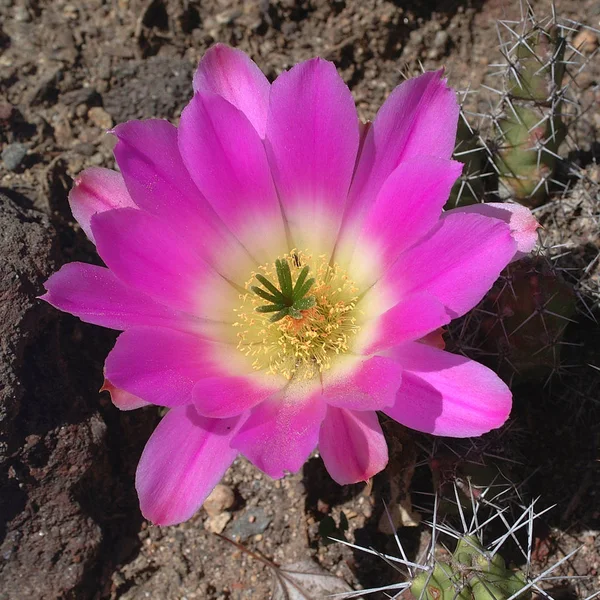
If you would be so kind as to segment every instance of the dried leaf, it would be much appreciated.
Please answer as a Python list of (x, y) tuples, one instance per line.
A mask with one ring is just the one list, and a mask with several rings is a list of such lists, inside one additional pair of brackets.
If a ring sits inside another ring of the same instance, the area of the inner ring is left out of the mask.
[(329, 573), (310, 560), (306, 560), (283, 567), (273, 567), (273, 581), (272, 600), (322, 600), (332, 594), (348, 593), (354, 591), (345, 581)]

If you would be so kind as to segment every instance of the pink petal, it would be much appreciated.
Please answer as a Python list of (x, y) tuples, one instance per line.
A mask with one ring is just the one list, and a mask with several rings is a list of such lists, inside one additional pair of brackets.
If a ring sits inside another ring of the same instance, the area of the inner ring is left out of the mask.
[[(360, 248), (360, 252), (370, 251), (379, 265), (379, 272), (387, 270), (401, 253), (420, 239), (437, 224), (452, 187), (463, 167), (462, 163), (434, 157), (418, 157), (401, 163), (386, 180), (381, 189), (374, 204), (369, 210), (365, 218), (356, 248)], [(371, 268), (371, 275), (365, 274), (361, 279), (367, 285), (376, 281), (377, 272)]]
[(351, 223), (360, 216), (364, 210), (370, 206), (377, 196), (385, 181), (401, 162), (420, 156), (429, 156), (450, 159), (454, 148), (459, 110), (455, 94), (447, 85), (441, 71), (429, 72), (405, 82), (397, 87), (379, 110), (367, 134), (350, 192), (350, 205), (346, 220)]
[(168, 306), (198, 315), (200, 290), (209, 280), (218, 282), (220, 278), (195, 252), (182, 242), (180, 237), (166, 226), (162, 220), (140, 210), (127, 208), (110, 211), (95, 215), (92, 221), (92, 227), (97, 244), (98, 253), (114, 274), (126, 284), (145, 293)]
[(114, 132), (118, 139), (114, 152), (128, 189), (138, 206), (160, 218), (172, 228), (186, 245), (192, 248), (219, 270), (227, 270), (228, 263), (224, 258), (234, 255), (236, 261), (248, 259), (245, 251), (225, 226), (193, 182), (181, 158), (178, 145), (177, 130), (172, 124), (163, 120), (130, 121), (116, 127)]
[[(396, 393), (400, 386), (402, 376), (400, 367), (397, 361), (382, 356), (375, 356), (366, 359), (362, 357), (348, 357), (347, 361), (350, 365), (350, 372), (346, 373), (344, 369), (337, 368), (323, 373), (323, 400), (328, 404), (338, 407), (360, 411), (371, 410), (380, 410), (384, 407), (392, 405), (395, 401)], [(342, 369), (342, 375), (335, 373)]]
[(478, 436), (502, 425), (507, 419), (511, 410), (512, 398), (510, 390), (495, 373), (483, 365), (462, 356), (456, 355), (419, 343), (409, 343), (391, 350), (390, 355), (403, 366), (403, 380), (394, 407), (383, 409), (387, 415), (406, 426), (421, 431), (443, 436), (462, 437)]
[(245, 115), (220, 96), (206, 92), (198, 92), (183, 112), (179, 129), (179, 146), (184, 161), (195, 183), (228, 227), (260, 262), (273, 261), (286, 245), (285, 231), (278, 198), (272, 179), (262, 141)]
[(136, 488), (139, 496), (141, 510), (145, 518), (158, 525), (173, 525), (187, 520), (197, 511), (236, 457), (237, 453), (229, 445), (240, 419), (209, 419), (199, 416), (192, 406), (182, 406), (170, 410), (152, 434), (142, 454), (136, 473)]
[(319, 248), (325, 239), (332, 248), (340, 224), (355, 163), (359, 140), (359, 124), (352, 95), (332, 63), (319, 58), (315, 58), (297, 65), (280, 75), (272, 85), (265, 141), (270, 163), (294, 244), (298, 248)]
[(408, 294), (410, 295), (376, 319), (370, 342), (362, 354), (372, 354), (391, 347), (410, 341), (415, 341), (449, 323), (451, 319), (444, 306), (438, 299), (426, 292)]
[(340, 485), (346, 485), (366, 481), (385, 468), (388, 461), (388, 453), (387, 444), (375, 412), (365, 411), (360, 412), (329, 406), (321, 428), (319, 439), (319, 450), (326, 467), (332, 478)]
[(123, 411), (128, 411), (147, 406), (150, 404), (144, 400), (125, 391), (117, 388), (106, 378), (103, 385), (99, 392), (108, 391), (110, 395), (112, 403), (119, 409)]
[(276, 383), (269, 385), (264, 380), (258, 381), (256, 377), (231, 377), (224, 376), (220, 377), (209, 377), (201, 379), (195, 386), (192, 392), (193, 401), (199, 414), (213, 418), (225, 418), (238, 415), (255, 406), (282, 388), (284, 384), (278, 385)]
[(105, 365), (105, 375), (115, 386), (156, 405), (165, 406), (176, 406), (192, 402), (192, 390), (200, 379), (222, 374), (211, 361), (216, 348), (214, 344), (195, 335), (174, 330), (150, 327), (138, 327), (126, 331), (120, 335), (113, 349), (108, 355)]
[(238, 450), (260, 469), (273, 478), (282, 478), (285, 471), (297, 472), (317, 445), (320, 426), (325, 414), (325, 405), (318, 394), (306, 397), (289, 397), (270, 399), (255, 407), (230, 445)]
[(71, 313), (86, 322), (120, 330), (139, 325), (153, 325), (187, 329), (196, 328), (200, 321), (160, 304), (144, 294), (126, 285), (107, 268), (82, 263), (74, 262), (65, 265), (48, 279), (44, 285), (47, 291), (41, 298), (60, 310)]
[(426, 291), (442, 302), (453, 318), (463, 315), (477, 304), (490, 288), (502, 270), (511, 260), (515, 252), (516, 244), (511, 236), (509, 227), (499, 220), (472, 214), (448, 214), (426, 238), (401, 255), (397, 262), (385, 275), (381, 282), (390, 295), (390, 301), (418, 292)]
[(537, 230), (540, 226), (533, 214), (529, 209), (519, 204), (507, 203), (481, 203), (449, 210), (445, 215), (457, 213), (474, 213), (501, 220), (509, 225), (511, 233), (517, 245), (517, 252), (512, 260), (518, 260), (531, 252), (536, 245), (538, 239)]
[(269, 101), (270, 85), (265, 76), (258, 67), (245, 53), (240, 50), (218, 43), (209, 49), (204, 55), (199, 64), (193, 80), (194, 92), (210, 92), (221, 96), (244, 114), (252, 124), (260, 136), (264, 138)]
[(90, 222), (93, 215), (102, 212), (116, 208), (135, 207), (135, 203), (129, 195), (121, 174), (108, 169), (96, 167), (90, 167), (78, 175), (74, 181), (74, 185), (69, 194), (69, 202), (73, 216), (78, 222), (90, 240), (94, 242)]

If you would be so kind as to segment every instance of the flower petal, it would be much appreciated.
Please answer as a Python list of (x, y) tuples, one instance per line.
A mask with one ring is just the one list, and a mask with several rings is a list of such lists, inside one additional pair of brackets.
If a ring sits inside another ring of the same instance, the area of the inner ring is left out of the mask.
[(230, 265), (245, 261), (251, 269), (248, 255), (202, 195), (191, 178), (183, 162), (179, 151), (177, 129), (167, 121), (161, 120), (132, 121), (116, 126), (114, 133), (118, 139), (114, 152), (128, 189), (138, 206), (162, 219), (175, 231), (185, 244), (193, 249), (227, 276)]
[(478, 436), (502, 425), (509, 416), (512, 402), (512, 394), (504, 382), (490, 369), (465, 357), (446, 352), (421, 343), (409, 343), (391, 350), (389, 354), (403, 366), (403, 380), (394, 406), (384, 409), (384, 413), (407, 427), (432, 434), (456, 437)]
[(150, 405), (150, 403), (142, 399), (116, 387), (106, 378), (100, 392), (108, 391), (110, 395), (112, 403), (119, 409), (123, 411), (128, 411)]
[(451, 319), (444, 306), (438, 299), (426, 292), (411, 294), (373, 321), (371, 327), (364, 327), (364, 340), (359, 339), (358, 344), (367, 343), (366, 348), (361, 352), (366, 355), (372, 354), (409, 341), (415, 341), (449, 323)]
[(198, 66), (193, 79), (194, 92), (210, 92), (221, 96), (238, 109), (242, 111), (262, 138), (265, 134), (266, 123), (269, 101), (270, 85), (267, 79), (256, 64), (245, 53), (240, 50), (218, 43), (212, 47), (205, 53)]
[(252, 462), (256, 466), (272, 478), (281, 478), (286, 471), (297, 472), (317, 445), (320, 426), (325, 414), (325, 405), (318, 393), (305, 397), (279, 397), (265, 401), (255, 408), (240, 429), (231, 444)]
[(346, 485), (366, 481), (386, 467), (388, 460), (388, 451), (387, 444), (375, 412), (365, 411), (357, 412), (340, 408), (329, 406), (321, 428), (319, 439), (319, 450), (329, 474), (339, 485)]
[[(403, 251), (407, 249), (429, 232), (438, 222), (452, 186), (462, 170), (462, 163), (434, 157), (418, 157), (401, 163), (386, 180), (381, 189), (374, 204), (367, 213), (351, 260), (353, 276), (366, 285), (371, 285), (381, 273), (389, 268)], [(355, 269), (365, 264), (362, 274)], [(374, 269), (372, 265), (379, 265), (378, 269)]]
[(252, 408), (278, 391), (284, 384), (277, 385), (275, 378), (271, 377), (273, 383), (268, 386), (263, 377), (250, 376), (244, 377), (223, 377), (209, 377), (201, 379), (195, 386), (192, 392), (193, 401), (199, 414), (213, 418), (225, 418), (238, 415)]
[(78, 222), (90, 240), (95, 242), (91, 228), (90, 221), (94, 214), (117, 208), (136, 207), (135, 203), (129, 194), (121, 174), (113, 170), (96, 167), (90, 167), (78, 175), (74, 181), (74, 185), (69, 194), (69, 202), (73, 216)]
[(217, 213), (228, 227), (259, 262), (271, 261), (287, 246), (281, 210), (271, 175), (262, 140), (244, 114), (220, 96), (206, 92), (198, 92), (183, 111), (179, 129), (179, 147), (184, 161), (193, 180)]
[(148, 296), (126, 285), (107, 268), (75, 262), (65, 265), (44, 283), (47, 293), (40, 298), (58, 309), (73, 314), (85, 322), (96, 324), (108, 328), (120, 330), (139, 325), (152, 325), (185, 329), (195, 329), (200, 325), (200, 321), (188, 315), (184, 315), (157, 302)]
[(333, 246), (340, 224), (355, 163), (359, 140), (359, 123), (352, 95), (332, 63), (319, 58), (315, 58), (297, 65), (280, 75), (272, 85), (265, 142), (270, 163), (294, 246), (301, 249), (308, 248), (315, 252), (329, 252)]
[(518, 260), (531, 252), (536, 245), (538, 239), (537, 230), (540, 226), (536, 219), (530, 210), (524, 206), (514, 203), (481, 203), (449, 210), (444, 216), (456, 213), (474, 213), (501, 220), (509, 225), (511, 233), (517, 245), (517, 251), (512, 261)]
[[(97, 244), (98, 253), (114, 274), (126, 284), (149, 295), (165, 305), (196, 315), (215, 318), (215, 314), (209, 310), (202, 311), (201, 300), (211, 296), (227, 297), (230, 286), (188, 246), (158, 218), (143, 211), (128, 208), (110, 211), (95, 215), (92, 220), (92, 227)], [(211, 294), (200, 295), (203, 286), (211, 286)], [(233, 298), (237, 301), (237, 293), (232, 293)]]
[(236, 457), (237, 452), (229, 446), (241, 419), (209, 419), (199, 416), (192, 406), (183, 406), (170, 410), (157, 427), (144, 448), (136, 473), (136, 488), (139, 496), (141, 511), (145, 518), (158, 525), (173, 525), (187, 520), (197, 511)]
[(447, 86), (441, 71), (429, 72), (404, 82), (394, 90), (379, 110), (367, 133), (350, 192), (349, 209), (345, 218), (346, 222), (353, 223), (371, 206), (385, 181), (401, 162), (420, 156), (429, 156), (450, 159), (454, 148), (459, 110), (454, 91)]
[(475, 306), (490, 288), (502, 270), (511, 260), (515, 253), (516, 245), (506, 224), (498, 220), (473, 214), (448, 214), (426, 238), (401, 255), (398, 260), (369, 293), (389, 294), (388, 300), (391, 305), (401, 298), (417, 292), (426, 291), (442, 302), (453, 318), (459, 317)]
[(156, 405), (165, 406), (176, 406), (192, 402), (192, 389), (201, 378), (221, 374), (211, 360), (215, 352), (215, 344), (192, 334), (167, 329), (148, 327), (138, 327), (126, 331), (120, 335), (113, 349), (108, 355), (105, 365), (105, 375), (115, 386)]
[(368, 410), (380, 410), (387, 406), (391, 406), (395, 401), (396, 393), (400, 386), (402, 375), (400, 365), (395, 361), (386, 357), (376, 356), (368, 358), (353, 356), (347, 356), (340, 359), (334, 369), (322, 373), (323, 388), (323, 398), (326, 403), (338, 407), (361, 411)]

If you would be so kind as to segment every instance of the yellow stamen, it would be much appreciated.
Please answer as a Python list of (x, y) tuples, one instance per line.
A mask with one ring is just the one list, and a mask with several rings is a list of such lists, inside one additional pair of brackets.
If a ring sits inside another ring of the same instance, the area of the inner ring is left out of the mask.
[(346, 353), (350, 350), (351, 342), (360, 329), (359, 321), (360, 313), (356, 307), (360, 291), (337, 264), (330, 264), (327, 256), (312, 257), (308, 252), (294, 250), (279, 259), (288, 260), (294, 282), (305, 265), (310, 266), (310, 276), (315, 278), (315, 282), (309, 293), (317, 300), (314, 307), (301, 311), (302, 318), (298, 319), (287, 316), (276, 322), (270, 322), (270, 315), (257, 312), (256, 308), (264, 304), (264, 300), (250, 290), (257, 273), (273, 281), (276, 275), (275, 262), (260, 267), (244, 285), (248, 292), (240, 295), (241, 306), (235, 310), (237, 317), (234, 327), (238, 328), (238, 349), (253, 360), (252, 366), (256, 370), (262, 370), (275, 375), (282, 375), (287, 378), (311, 379), (330, 368), (335, 356)]

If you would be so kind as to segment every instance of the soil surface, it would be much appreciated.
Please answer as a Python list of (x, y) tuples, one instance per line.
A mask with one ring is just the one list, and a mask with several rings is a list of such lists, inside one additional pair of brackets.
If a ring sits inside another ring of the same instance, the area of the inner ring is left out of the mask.
[[(38, 301), (43, 281), (63, 263), (76, 260), (100, 264), (93, 247), (70, 215), (67, 197), (74, 176), (89, 165), (114, 167), (113, 138), (104, 132), (127, 119), (164, 118), (176, 123), (190, 97), (192, 73), (201, 55), (216, 41), (246, 50), (271, 80), (295, 63), (318, 55), (334, 62), (353, 93), (362, 119), (370, 119), (393, 88), (407, 76), (444, 66), (454, 88), (476, 92), (466, 98), (472, 110), (484, 110), (492, 93), (494, 63), (499, 62), (497, 19), (518, 19), (521, 7), (512, 1), (264, 0), (241, 2), (230, 0), (0, 0), (0, 313), (1, 317), (0, 453), (0, 600), (105, 599), (266, 599), (271, 597), (271, 568), (244, 550), (214, 535), (218, 532), (281, 566), (310, 559), (355, 588), (389, 585), (403, 576), (381, 559), (328, 540), (327, 535), (342, 535), (358, 545), (398, 555), (384, 513), (386, 502), (411, 560), (428, 542), (428, 531), (418, 520), (429, 519), (429, 495), (442, 463), (457, 470), (455, 456), (466, 456), (464, 446), (415, 435), (392, 423), (384, 423), (391, 447), (390, 467), (371, 483), (341, 488), (330, 480), (317, 454), (296, 474), (274, 482), (241, 458), (229, 469), (214, 505), (180, 526), (159, 528), (145, 522), (139, 512), (133, 481), (137, 460), (160, 415), (152, 408), (121, 414), (99, 390), (103, 380), (101, 366), (117, 334), (81, 322)], [(533, 571), (542, 571), (578, 547), (582, 549), (560, 567), (558, 574), (582, 577), (551, 583), (554, 598), (582, 599), (600, 589), (600, 479), (598, 471), (600, 369), (600, 334), (594, 319), (598, 317), (598, 204), (584, 189), (564, 202), (540, 207), (544, 244), (576, 288), (578, 315), (569, 327), (562, 366), (544, 382), (515, 381), (515, 409), (510, 425), (497, 434), (474, 443), (470, 450), (488, 466), (500, 461), (502, 474), (519, 487), (514, 506), (540, 496), (538, 507), (557, 506), (542, 518), (534, 537)], [(577, 80), (577, 96), (589, 110), (577, 126), (576, 158), (592, 182), (600, 179), (596, 164), (600, 70), (597, 55)], [(595, 0), (555, 0), (560, 17), (600, 27), (600, 4)], [(583, 58), (599, 43), (595, 32), (587, 30)], [(448, 340), (451, 349), (468, 352), (454, 329)], [(539, 15), (550, 14), (549, 2), (534, 3)], [(583, 30), (574, 24), (571, 42)]]

